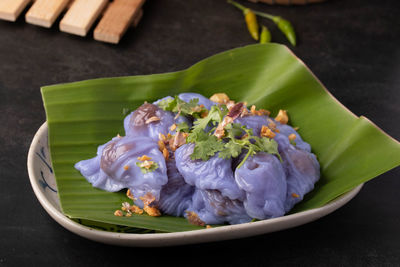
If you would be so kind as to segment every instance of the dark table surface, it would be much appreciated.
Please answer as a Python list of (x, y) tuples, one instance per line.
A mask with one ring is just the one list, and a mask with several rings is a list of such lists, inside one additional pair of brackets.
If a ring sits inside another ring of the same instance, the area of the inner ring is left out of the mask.
[[(400, 168), (394, 169), (365, 184), (362, 190), (348, 205), (317, 221), (292, 229), (245, 239), (177, 247), (159, 248), (126, 248), (109, 246), (87, 240), (69, 232), (52, 220), (38, 202), (29, 183), (26, 165), (28, 148), (36, 131), (45, 119), (39, 87), (44, 85), (99, 77), (159, 73), (180, 70), (218, 52), (252, 43), (238, 11), (221, 0), (162, 1), (151, 0), (145, 6), (145, 14), (138, 28), (130, 30), (118, 46), (97, 42), (89, 37), (83, 38), (59, 32), (56, 26), (49, 30), (26, 24), (22, 17), (15, 23), (0, 21), (0, 145), (2, 149), (0, 156), (0, 266), (44, 266), (104, 266), (118, 264), (137, 266), (154, 265), (180, 265), (263, 266), (268, 265), (291, 266), (400, 266)], [(290, 19), (296, 27), (300, 43), (293, 50), (323, 82), (334, 96), (357, 115), (364, 115), (396, 139), (400, 140), (400, 2), (396, 0), (330, 0), (325, 3), (310, 6), (286, 7), (248, 4), (254, 8), (278, 14)], [(283, 36), (271, 25), (273, 41), (288, 44)]]

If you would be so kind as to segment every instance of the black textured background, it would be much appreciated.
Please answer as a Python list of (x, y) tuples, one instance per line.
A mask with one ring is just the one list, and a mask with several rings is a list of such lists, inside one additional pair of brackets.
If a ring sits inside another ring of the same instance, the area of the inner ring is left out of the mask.
[[(393, 170), (366, 184), (358, 196), (343, 208), (317, 221), (297, 228), (251, 238), (205, 244), (164, 248), (125, 248), (108, 246), (84, 239), (69, 232), (52, 220), (40, 205), (33, 192), (28, 179), (26, 160), (29, 145), (36, 131), (45, 120), (39, 88), (44, 85), (100, 77), (158, 73), (180, 70), (218, 52), (252, 43), (243, 22), (241, 13), (221, 0), (150, 0), (145, 6), (145, 14), (137, 29), (130, 29), (118, 46), (100, 43), (88, 37), (82, 38), (59, 32), (56, 25), (50, 30), (26, 24), (22, 17), (15, 23), (0, 21), (0, 266), (91, 266), (107, 266), (117, 264), (129, 266), (215, 266), (400, 266), (400, 168)], [(298, 33), (299, 45), (293, 50), (323, 82), (334, 96), (357, 115), (365, 115), (394, 138), (400, 141), (400, 18), (400, 2), (396, 0), (329, 0), (325, 3), (309, 6), (289, 7), (269, 6), (261, 4), (247, 4), (255, 8), (284, 16), (292, 21)], [(272, 29), (273, 41), (288, 44), (283, 36), (268, 22), (263, 21)]]

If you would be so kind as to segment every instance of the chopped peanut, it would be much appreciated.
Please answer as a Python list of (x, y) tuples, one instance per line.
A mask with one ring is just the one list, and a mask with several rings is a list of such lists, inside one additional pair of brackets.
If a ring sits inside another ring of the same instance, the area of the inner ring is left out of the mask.
[(279, 112), (277, 116), (276, 115), (275, 120), (281, 123), (282, 124), (287, 124), (289, 119), (287, 113), (287, 111), (285, 110), (279, 110)]
[(146, 155), (141, 155), (143, 156), (136, 158), (140, 161), (147, 161), (152, 159)]
[(274, 138), (276, 135), (271, 129), (264, 125), (263, 125), (261, 129), (261, 131), (260, 135), (264, 137), (270, 138)]
[(142, 209), (135, 205), (133, 205), (130, 207), (130, 211), (133, 213), (138, 214), (143, 214), (143, 209)]
[(169, 159), (169, 153), (166, 147), (164, 147), (164, 149), (162, 151), (163, 155), (166, 161), (167, 160)]
[(160, 140), (159, 139), (158, 144), (159, 150), (162, 151), (166, 148), (165, 145), (164, 141)]
[(116, 210), (114, 213), (115, 216), (122, 217), (123, 215), (122, 211), (120, 210)]
[(213, 227), (209, 225), (206, 225), (206, 229), (209, 229)]
[(187, 218), (189, 222), (190, 223), (194, 225), (203, 226), (205, 226), (205, 222), (200, 219), (197, 213), (196, 213), (192, 211), (186, 211), (187, 217)]
[(130, 166), (126, 165), (122, 168), (125, 170), (129, 170)]
[(156, 217), (161, 216), (161, 212), (157, 209), (159, 208), (154, 207), (144, 206), (144, 208), (143, 208), (146, 213), (151, 216)]
[(291, 196), (295, 198), (301, 197), (297, 194), (295, 193), (294, 193), (292, 193)]
[(177, 125), (175, 123), (171, 125), (170, 130), (173, 131), (177, 128)]
[(130, 199), (135, 200), (135, 199), (131, 191), (130, 190), (129, 188), (126, 193), (126, 196)]
[(294, 134), (290, 134), (288, 137), (289, 141), (294, 141), (296, 139), (296, 135)]
[(228, 96), (224, 93), (217, 93), (213, 95), (210, 98), (211, 101), (221, 104), (225, 104), (230, 100)]
[(129, 217), (133, 216), (132, 215), (132, 213), (128, 213), (124, 216)]

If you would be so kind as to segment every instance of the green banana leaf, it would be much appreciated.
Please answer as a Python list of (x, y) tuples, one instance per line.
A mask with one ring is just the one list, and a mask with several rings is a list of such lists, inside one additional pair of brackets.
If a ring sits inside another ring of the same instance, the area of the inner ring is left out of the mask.
[(127, 199), (123, 192), (117, 193), (110, 193), (93, 188), (73, 166), (76, 162), (95, 156), (97, 146), (106, 142), (118, 134), (124, 135), (123, 126), (124, 110), (128, 109), (133, 110), (145, 101), (151, 102), (167, 95), (173, 96), (182, 92), (196, 92), (208, 96), (218, 92), (224, 92), (237, 101), (245, 101), (258, 107), (270, 110), (274, 116), (280, 109), (288, 110), (291, 125), (300, 127), (299, 133), (312, 147), (320, 162), (322, 176), (315, 189), (306, 196), (304, 200), (295, 207), (294, 212), (320, 207), (356, 186), (400, 165), (400, 144), (374, 125), (364, 117), (357, 117), (335, 99), (330, 94), (310, 71), (287, 47), (276, 44), (257, 44), (227, 51), (201, 61), (186, 70), (170, 73), (140, 76), (97, 79), (42, 87), (42, 93), (49, 130), (49, 142), (53, 166), (59, 191), (60, 202), (64, 213), (71, 218), (146, 229), (169, 232), (193, 230), (201, 227), (188, 224), (187, 219), (168, 216), (152, 217), (145, 215), (135, 215), (131, 217), (117, 217), (112, 214)]

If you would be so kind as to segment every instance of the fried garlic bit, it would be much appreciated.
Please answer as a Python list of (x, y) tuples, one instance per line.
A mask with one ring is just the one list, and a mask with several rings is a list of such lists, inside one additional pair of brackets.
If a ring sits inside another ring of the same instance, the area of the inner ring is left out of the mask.
[(134, 200), (136, 200), (136, 197), (135, 199), (130, 189), (128, 189), (126, 193), (126, 195), (129, 199)]
[(186, 211), (188, 222), (194, 225), (203, 226), (205, 226), (205, 222), (200, 219), (197, 213), (196, 213), (192, 211)]
[(268, 110), (264, 109), (262, 109), (256, 110), (256, 106), (254, 105), (252, 105), (250, 109), (250, 113), (253, 115), (261, 116), (265, 115), (269, 115), (271, 113)]
[(177, 127), (177, 125), (175, 123), (171, 125), (170, 130), (170, 131), (174, 131)]
[(156, 116), (152, 116), (154, 117), (151, 117), (145, 121), (145, 124), (148, 124), (152, 122), (159, 121), (160, 121), (160, 118)]
[(278, 114), (275, 118), (275, 120), (281, 123), (282, 124), (287, 124), (289, 119), (287, 113), (287, 111), (285, 110), (279, 110)]
[(221, 104), (227, 104), (230, 100), (228, 96), (224, 93), (217, 93), (213, 95), (210, 98), (211, 101)]
[(264, 125), (263, 125), (261, 129), (260, 135), (263, 137), (272, 138), (274, 138), (276, 135), (270, 128)]
[(149, 215), (155, 217), (161, 216), (161, 213), (155, 204), (155, 196), (148, 192), (143, 196), (138, 198), (141, 200), (142, 200), (144, 205), (143, 210)]

